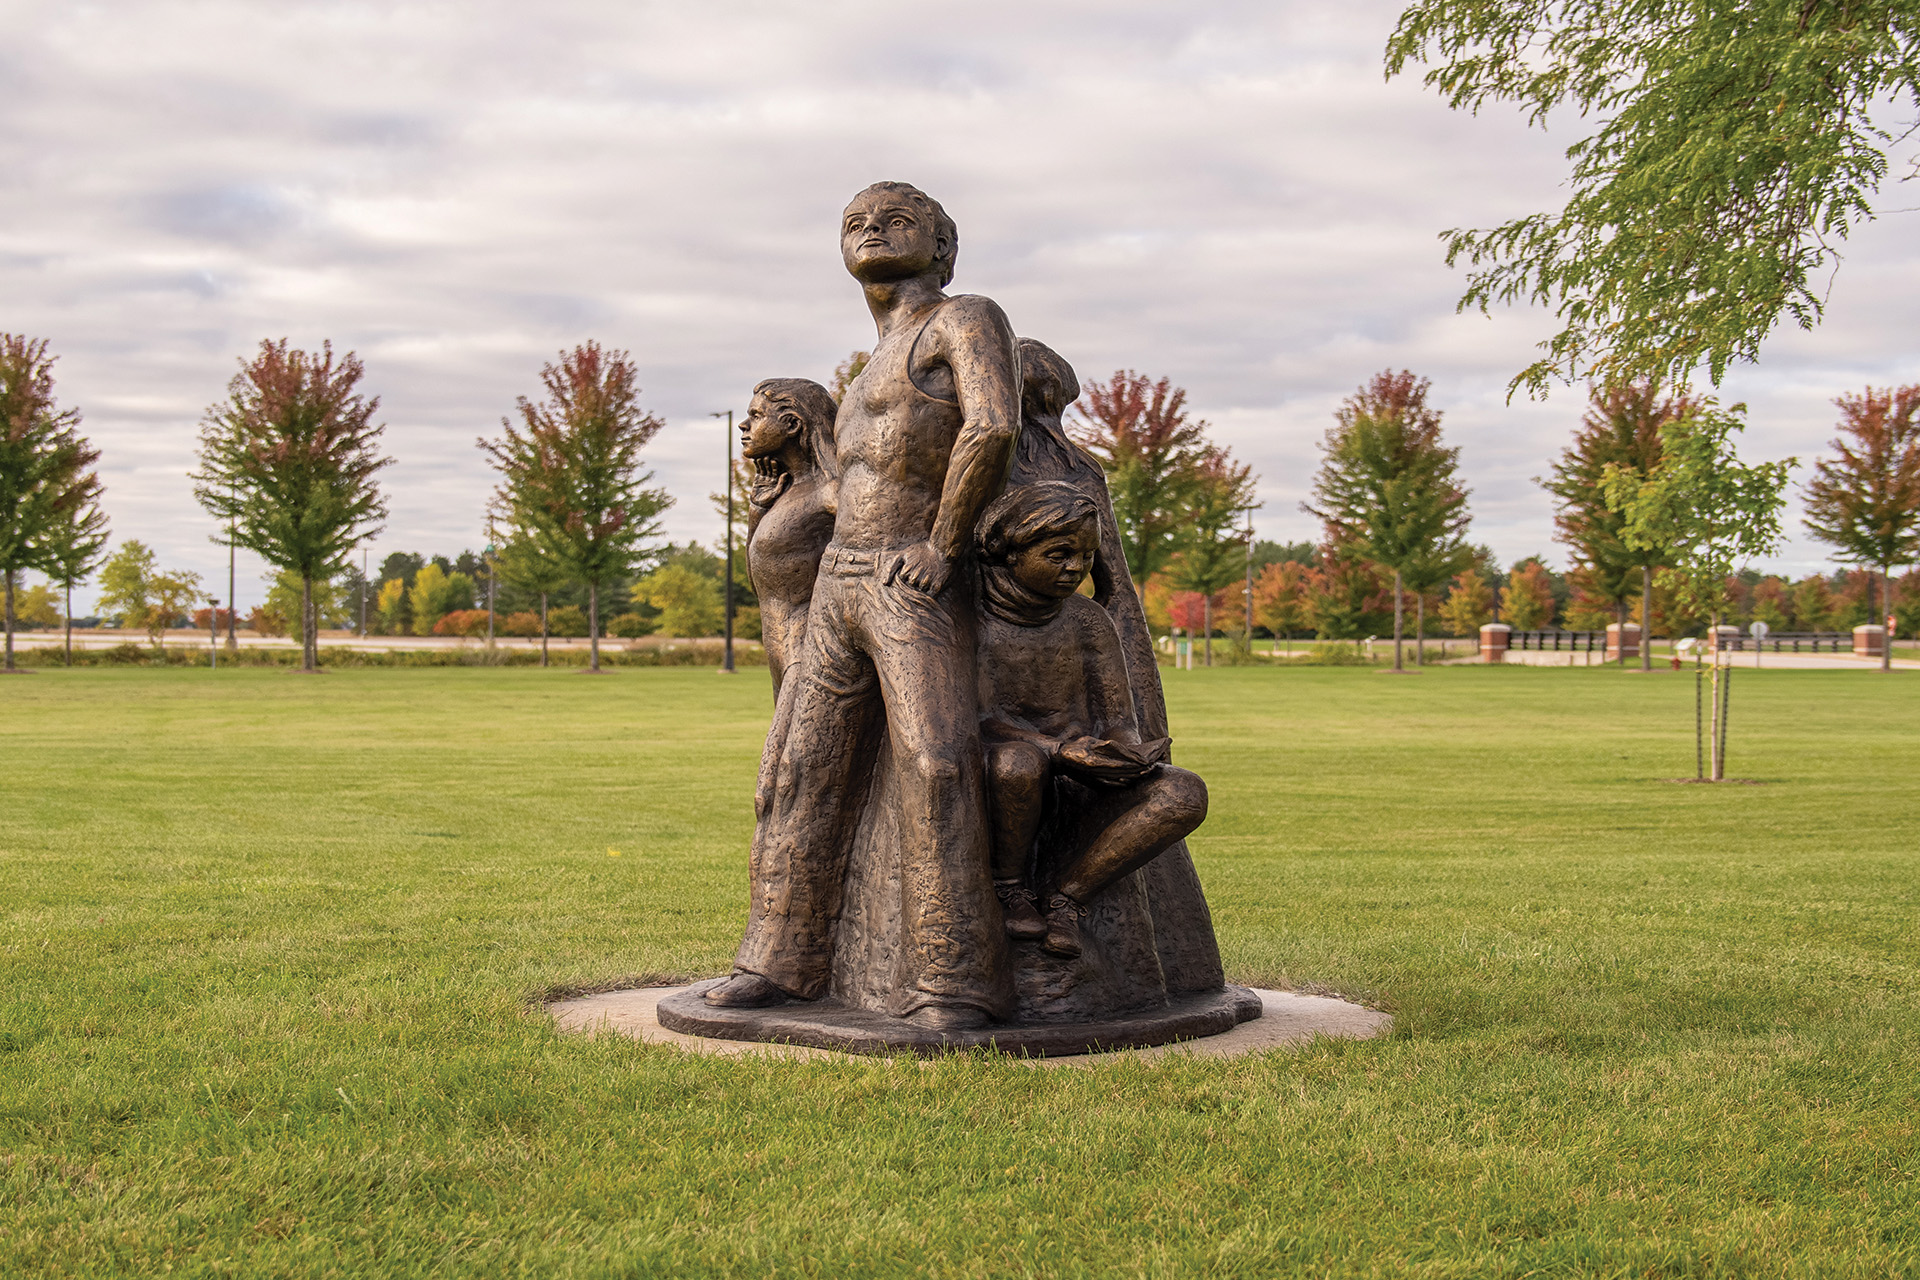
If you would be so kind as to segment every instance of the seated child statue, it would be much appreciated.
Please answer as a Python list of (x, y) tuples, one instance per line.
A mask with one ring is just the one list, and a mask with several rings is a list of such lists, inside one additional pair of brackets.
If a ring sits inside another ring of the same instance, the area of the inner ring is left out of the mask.
[[(1199, 826), (1207, 812), (1207, 791), (1199, 776), (1165, 763), (1169, 739), (1140, 740), (1119, 637), (1106, 610), (1077, 592), (1091, 569), (1099, 540), (1095, 502), (1070, 483), (1052, 481), (1013, 488), (986, 511), (978, 534), (982, 617), (979, 644), (979, 680), (992, 828), (992, 874), (1010, 938), (1040, 941), (1047, 952), (1072, 957), (1082, 952), (1079, 922), (1102, 889), (1142, 866)], [(1071, 849), (1051, 850), (1041, 859), (1035, 847), (1049, 808), (1064, 797), (1085, 798), (1078, 820), (1048, 828), (1078, 830)], [(1044, 918), (1037, 908), (1036, 879), (1052, 886)], [(1060, 777), (1081, 785), (1077, 789), (1055, 786)]]

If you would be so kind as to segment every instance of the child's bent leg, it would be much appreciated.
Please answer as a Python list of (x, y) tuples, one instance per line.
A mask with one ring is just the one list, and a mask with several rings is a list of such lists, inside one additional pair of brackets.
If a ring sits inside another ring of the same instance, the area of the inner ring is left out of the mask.
[(1198, 827), (1207, 815), (1206, 784), (1194, 773), (1166, 765), (1143, 782), (1123, 793), (1124, 806), (1067, 870), (1060, 884), (1060, 892), (1083, 905), (1114, 881), (1145, 864)]
[(993, 835), (992, 874), (995, 881), (1027, 879), (1028, 863), (1043, 815), (1050, 767), (1046, 753), (1031, 743), (1020, 741), (992, 743), (987, 750), (987, 775)]

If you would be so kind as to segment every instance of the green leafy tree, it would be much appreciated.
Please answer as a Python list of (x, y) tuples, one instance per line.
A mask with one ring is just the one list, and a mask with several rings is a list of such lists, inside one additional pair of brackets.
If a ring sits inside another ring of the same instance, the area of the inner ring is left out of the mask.
[(695, 638), (713, 634), (721, 628), (723, 607), (721, 585), (713, 578), (695, 571), (683, 563), (667, 563), (642, 579), (635, 595), (645, 603), (660, 612), (654, 624), (658, 633), (667, 636)]
[[(1817, 460), (1804, 492), (1805, 524), (1815, 537), (1833, 546), (1839, 559), (1879, 570), (1880, 608), (1870, 616), (1882, 623), (1891, 612), (1891, 568), (1920, 556), (1920, 384), (1882, 391), (1869, 388), (1859, 395), (1843, 395), (1834, 402), (1841, 409), (1840, 436), (1829, 445), (1836, 456)], [(1882, 645), (1882, 671), (1890, 670), (1891, 644)]]
[(97, 607), (126, 626), (145, 630), (153, 647), (161, 647), (163, 631), (191, 615), (192, 607), (206, 599), (199, 575), (183, 570), (159, 571), (153, 551), (138, 540), (127, 540), (100, 568), (101, 593)]
[(42, 569), (63, 592), (63, 652), (66, 665), (72, 662), (72, 591), (87, 579), (103, 560), (109, 534), (107, 516), (98, 506), (99, 482), (96, 474), (88, 473), (83, 484), (75, 487), (73, 498), (44, 540), (40, 560)]
[(1407, 372), (1384, 371), (1343, 403), (1321, 446), (1323, 459), (1306, 511), (1319, 517), (1360, 555), (1393, 577), (1395, 671), (1404, 670), (1402, 654), (1404, 631), (1404, 591), (1409, 573), (1419, 578), (1429, 590), (1470, 564), (1473, 552), (1463, 537), (1470, 518), (1457, 472), (1459, 450), (1441, 444), (1441, 414), (1425, 403), (1430, 382)]
[(829, 384), (829, 391), (836, 404), (842, 401), (846, 390), (865, 368), (870, 360), (870, 352), (863, 350), (856, 350), (850, 354), (848, 358), (836, 366)]
[[(1630, 545), (1668, 549), (1671, 563), (1659, 575), (1671, 585), (1679, 606), (1708, 614), (1714, 627), (1719, 624), (1729, 578), (1750, 559), (1775, 554), (1782, 536), (1781, 510), (1793, 460), (1749, 465), (1738, 460), (1733, 437), (1743, 429), (1744, 404), (1723, 411), (1710, 397), (1697, 404), (1688, 415), (1662, 425), (1662, 460), (1649, 476), (1624, 468), (1610, 468), (1603, 482), (1608, 500), (1626, 515), (1623, 536)], [(1713, 664), (1713, 710), (1708, 738), (1712, 781), (1724, 779), (1727, 679), (1724, 666)]]
[(1254, 478), (1250, 465), (1236, 463), (1226, 449), (1210, 449), (1196, 468), (1190, 495), (1186, 523), (1178, 538), (1178, 552), (1167, 568), (1169, 582), (1178, 590), (1196, 593), (1203, 599), (1201, 624), (1206, 666), (1212, 666), (1213, 598), (1245, 577), (1247, 559), (1246, 532), (1235, 528), (1237, 518), (1253, 503)]
[(284, 620), (300, 617), (310, 591), (312, 613), (318, 626), (330, 628), (346, 626), (351, 620), (354, 597), (346, 586), (335, 578), (315, 578), (309, 586), (296, 571), (282, 570), (268, 578), (269, 588), (265, 603), (266, 611)]
[(379, 532), (388, 510), (375, 478), (393, 460), (378, 455), (378, 441), (385, 428), (372, 422), (379, 402), (356, 391), (365, 371), (351, 351), (336, 362), (328, 342), (317, 355), (294, 349), (285, 341), (263, 341), (256, 356), (230, 381), (227, 400), (208, 408), (200, 431), (200, 466), (192, 475), (197, 499), (239, 545), (254, 551), (274, 567), (296, 573), (302, 580), (303, 669), (318, 669), (317, 624), (312, 599), (312, 584), (342, 571), (357, 544)]
[(53, 362), (45, 341), (0, 333), (0, 591), (5, 630), (4, 670), (14, 672), (15, 592), (21, 572), (34, 569), (57, 575), (61, 549), (95, 536), (104, 539), (104, 519), (96, 512), (101, 486), (94, 468), (99, 455), (78, 432), (78, 410), (58, 408), (54, 395)]
[(456, 604), (454, 579), (465, 577), (458, 574), (449, 575), (438, 564), (428, 563), (415, 574), (413, 583), (408, 593), (413, 633), (420, 636), (434, 635), (434, 628), (441, 618), (453, 610)]
[(1157, 381), (1124, 369), (1106, 383), (1089, 382), (1075, 411), (1074, 436), (1099, 460), (1105, 470), (1125, 557), (1134, 582), (1145, 583), (1178, 555), (1210, 454), (1206, 438), (1207, 422), (1188, 419), (1185, 392), (1163, 377)]
[(590, 670), (599, 671), (599, 602), (603, 585), (625, 578), (659, 529), (656, 517), (672, 503), (664, 490), (646, 488), (652, 474), (641, 470), (640, 453), (664, 423), (639, 407), (635, 368), (625, 352), (605, 352), (591, 341), (541, 370), (547, 398), (539, 403), (518, 399), (519, 425), (503, 418), (501, 439), (479, 442), (502, 477), (494, 503), (507, 522), (589, 588)]
[(512, 588), (537, 598), (539, 602), (537, 634), (541, 640), (542, 667), (549, 665), (549, 613), (552, 594), (567, 586), (570, 580), (565, 565), (557, 558), (544, 552), (539, 541), (522, 530), (514, 530), (497, 554), (497, 566), (501, 581)]
[(1878, 113), (1910, 109), (1920, 97), (1920, 12), (1905, 0), (1418, 0), (1403, 11), (1385, 52), (1389, 78), (1416, 62), (1429, 64), (1424, 80), (1454, 107), (1477, 111), (1491, 102), (1513, 102), (1539, 127), (1577, 117), (1598, 121), (1594, 132), (1569, 147), (1572, 195), (1561, 211), (1521, 217), (1492, 229), (1447, 231), (1448, 260), (1472, 266), (1462, 307), (1528, 301), (1553, 308), (1563, 326), (1513, 383), (1541, 394), (1554, 376), (1621, 384), (1645, 377), (1682, 381), (1703, 362), (1716, 384), (1733, 360), (1750, 360), (1782, 316), (1811, 329), (1824, 309), (1817, 285), (1854, 225), (1873, 218), (1871, 200), (1886, 175), (1894, 135), (1874, 122)]

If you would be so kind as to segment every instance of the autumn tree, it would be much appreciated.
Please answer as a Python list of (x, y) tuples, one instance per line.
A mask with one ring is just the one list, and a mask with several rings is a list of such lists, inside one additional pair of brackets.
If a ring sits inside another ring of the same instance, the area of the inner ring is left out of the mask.
[(1471, 266), (1462, 307), (1529, 301), (1553, 308), (1563, 325), (1513, 383), (1541, 394), (1554, 377), (1622, 384), (1644, 377), (1683, 381), (1703, 362), (1716, 384), (1733, 360), (1749, 360), (1782, 317), (1810, 329), (1823, 313), (1820, 283), (1854, 224), (1868, 219), (1896, 137), (1875, 120), (1920, 101), (1920, 15), (1908, 0), (1651, 0), (1631, 4), (1576, 0), (1415, 0), (1401, 15), (1385, 54), (1390, 78), (1416, 62), (1429, 64), (1424, 80), (1457, 109), (1514, 102), (1534, 125), (1592, 118), (1597, 128), (1569, 148), (1572, 196), (1559, 212), (1530, 214), (1491, 229), (1447, 231), (1447, 260)]
[[(1883, 624), (1891, 611), (1891, 568), (1920, 556), (1920, 384), (1879, 391), (1870, 387), (1858, 395), (1843, 395), (1834, 402), (1841, 411), (1840, 436), (1829, 444), (1835, 456), (1817, 460), (1804, 490), (1805, 525), (1815, 537), (1835, 547), (1836, 558), (1879, 570), (1879, 609), (1872, 616)], [(1882, 670), (1890, 670), (1891, 643), (1882, 645)]]
[(1127, 564), (1134, 582), (1146, 582), (1178, 553), (1210, 451), (1206, 441), (1207, 423), (1187, 417), (1186, 392), (1163, 377), (1157, 381), (1124, 369), (1106, 383), (1089, 382), (1074, 410), (1073, 434), (1104, 466)]
[(1495, 600), (1493, 590), (1477, 571), (1468, 569), (1456, 575), (1448, 595), (1440, 610), (1441, 619), (1451, 633), (1458, 636), (1478, 636), (1479, 628), (1491, 619)]
[(104, 534), (104, 520), (97, 507), (101, 486), (94, 468), (99, 455), (78, 432), (79, 411), (59, 408), (54, 395), (53, 362), (45, 341), (12, 334), (0, 334), (0, 593), (5, 632), (4, 671), (14, 672), (15, 594), (22, 571), (41, 570), (57, 578), (64, 570), (62, 556), (83, 547), (90, 548), (81, 561), (97, 556)]
[(1403, 670), (1404, 590), (1409, 573), (1422, 578), (1430, 590), (1468, 565), (1473, 555), (1463, 536), (1470, 518), (1466, 506), (1467, 493), (1457, 477), (1458, 449), (1443, 446), (1440, 431), (1441, 414), (1425, 402), (1431, 382), (1406, 372), (1383, 371), (1344, 402), (1322, 444), (1323, 461), (1316, 478), (1312, 501), (1302, 505), (1364, 558), (1393, 575), (1395, 671)]
[(1553, 621), (1555, 601), (1548, 572), (1538, 559), (1529, 559), (1516, 564), (1505, 586), (1499, 592), (1501, 614), (1516, 631), (1532, 631), (1544, 629)]
[(501, 438), (479, 442), (501, 477), (494, 501), (514, 534), (525, 537), (587, 587), (591, 671), (600, 671), (600, 592), (606, 583), (626, 576), (642, 553), (642, 543), (658, 534), (657, 518), (673, 501), (663, 490), (646, 488), (653, 475), (641, 469), (641, 450), (665, 424), (639, 406), (636, 369), (625, 351), (605, 351), (590, 341), (541, 369), (546, 397), (537, 403), (521, 396), (517, 401), (519, 424), (503, 418)]
[[(1774, 554), (1779, 544), (1784, 492), (1794, 460), (1746, 465), (1737, 456), (1733, 437), (1744, 429), (1742, 404), (1723, 411), (1712, 399), (1704, 399), (1686, 416), (1662, 425), (1662, 460), (1648, 477), (1624, 468), (1610, 468), (1603, 482), (1608, 498), (1626, 517), (1622, 535), (1630, 545), (1668, 548), (1671, 564), (1661, 571), (1681, 605), (1707, 612), (1716, 627), (1719, 623), (1729, 576), (1753, 558)], [(1713, 708), (1708, 738), (1712, 781), (1724, 779), (1728, 676), (1718, 661), (1713, 666)]]
[(1290, 643), (1293, 633), (1310, 628), (1311, 616), (1308, 594), (1310, 567), (1293, 559), (1268, 564), (1261, 570), (1254, 584), (1255, 621), (1270, 630), (1276, 638)]
[(393, 461), (377, 451), (385, 427), (372, 423), (380, 401), (358, 393), (365, 368), (351, 351), (336, 361), (329, 342), (316, 354), (293, 348), (286, 339), (262, 341), (255, 357), (229, 383), (227, 400), (208, 408), (200, 431), (200, 466), (193, 474), (195, 497), (239, 545), (257, 553), (272, 566), (298, 575), (302, 582), (301, 627), (304, 671), (318, 670), (317, 624), (313, 606), (313, 583), (343, 571), (355, 546), (380, 532), (388, 509), (376, 475)]
[[(1640, 594), (1644, 612), (1651, 598), (1653, 572), (1660, 565), (1664, 548), (1630, 548), (1622, 538), (1624, 516), (1607, 503), (1601, 484), (1610, 466), (1649, 476), (1660, 460), (1660, 426), (1688, 413), (1695, 402), (1685, 395), (1664, 395), (1658, 383), (1645, 379), (1633, 383), (1591, 387), (1589, 406), (1571, 442), (1552, 466), (1551, 476), (1537, 480), (1556, 500), (1555, 537), (1572, 551), (1576, 567), (1583, 569), (1582, 588), (1611, 602), (1617, 623), (1626, 624), (1630, 598)], [(1643, 633), (1641, 651), (1643, 669), (1650, 669), (1650, 636)]]

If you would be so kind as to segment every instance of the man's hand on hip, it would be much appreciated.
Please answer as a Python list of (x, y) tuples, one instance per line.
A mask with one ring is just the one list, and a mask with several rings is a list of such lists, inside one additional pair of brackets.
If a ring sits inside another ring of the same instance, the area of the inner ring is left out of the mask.
[(952, 572), (952, 563), (927, 541), (910, 545), (895, 561), (889, 570), (886, 580), (889, 584), (898, 583), (929, 596), (937, 595), (945, 586)]

